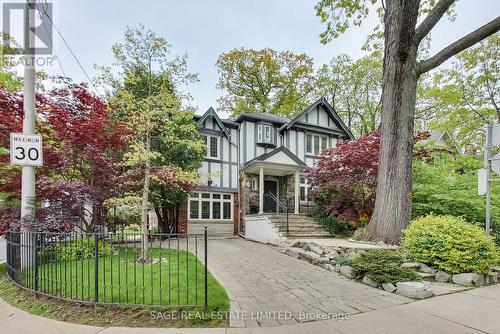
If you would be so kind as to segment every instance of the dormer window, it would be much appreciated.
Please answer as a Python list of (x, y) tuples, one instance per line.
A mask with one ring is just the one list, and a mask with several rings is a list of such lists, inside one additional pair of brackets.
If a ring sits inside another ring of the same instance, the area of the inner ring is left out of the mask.
[(273, 126), (269, 124), (258, 124), (257, 127), (257, 144), (261, 144), (267, 146), (276, 146), (275, 139), (275, 130)]

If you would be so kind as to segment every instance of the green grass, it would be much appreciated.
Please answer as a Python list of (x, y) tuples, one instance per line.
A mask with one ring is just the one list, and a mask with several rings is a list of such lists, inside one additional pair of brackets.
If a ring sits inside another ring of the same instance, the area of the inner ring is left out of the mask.
[[(205, 292), (204, 287), (204, 266), (192, 253), (176, 249), (154, 248), (150, 249), (150, 257), (154, 259), (162, 258), (166, 262), (153, 264), (149, 263), (144, 264), (136, 262), (139, 257), (139, 248), (133, 248), (115, 247), (111, 256), (99, 258), (98, 265), (98, 301), (105, 303), (155, 305), (174, 306), (187, 306), (204, 305)], [(80, 260), (51, 262), (39, 266), (39, 290), (54, 295), (76, 300), (93, 302), (95, 296), (94, 259), (82, 259)], [(208, 304), (210, 310), (229, 310), (229, 300), (224, 289), (210, 273), (208, 273)]]
[(6, 264), (2, 263), (0, 267), (0, 298), (12, 305), (29, 313), (57, 320), (87, 325), (106, 327), (112, 326), (125, 327), (175, 327), (179, 328), (184, 327), (227, 327), (229, 322), (227, 317), (212, 316), (210, 310), (204, 318), (194, 317), (178, 317), (169, 319), (157, 317), (158, 312), (173, 312), (170, 314), (179, 314), (183, 312), (194, 312), (203, 313), (203, 307), (177, 308), (140, 307), (116, 305), (88, 305), (40, 296), (21, 288), (12, 282), (6, 273)]

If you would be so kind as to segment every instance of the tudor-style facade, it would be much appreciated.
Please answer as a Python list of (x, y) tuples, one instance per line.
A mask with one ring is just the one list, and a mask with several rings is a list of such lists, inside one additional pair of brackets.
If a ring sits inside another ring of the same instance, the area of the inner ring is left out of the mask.
[(207, 155), (199, 171), (202, 183), (197, 190), (190, 194), (187, 204), (187, 231), (191, 233), (200, 232), (204, 226), (208, 226), (209, 232), (227, 234), (240, 232), (240, 222), (244, 216), (276, 212), (285, 205), (291, 213), (299, 213), (304, 206), (308, 204), (308, 184), (303, 172), (308, 167), (313, 167), (323, 149), (335, 146), (339, 138), (352, 139), (352, 134), (326, 99), (322, 97), (292, 120), (277, 115), (266, 113), (242, 113), (234, 120), (221, 119), (212, 107), (206, 113), (195, 118), (207, 146)]

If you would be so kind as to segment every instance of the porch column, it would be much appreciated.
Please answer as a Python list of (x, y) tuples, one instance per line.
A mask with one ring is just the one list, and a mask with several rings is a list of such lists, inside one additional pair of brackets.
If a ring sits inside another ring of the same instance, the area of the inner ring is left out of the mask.
[(263, 167), (260, 167), (259, 172), (259, 214), (263, 214), (264, 202), (264, 172)]
[(299, 208), (300, 190), (300, 178), (299, 171), (296, 171), (295, 174), (295, 188), (294, 207), (294, 214), (299, 214)]

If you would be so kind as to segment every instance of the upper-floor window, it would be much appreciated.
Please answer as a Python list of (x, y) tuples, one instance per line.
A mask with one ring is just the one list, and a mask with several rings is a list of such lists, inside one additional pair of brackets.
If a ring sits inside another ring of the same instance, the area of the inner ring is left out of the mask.
[(274, 131), (275, 131), (274, 127), (272, 125), (264, 124), (258, 124), (257, 127), (257, 143), (271, 144), (275, 145), (275, 135)]
[(219, 157), (219, 138), (221, 137), (215, 136), (208, 136), (204, 135), (203, 138), (204, 142), (207, 147), (207, 157), (212, 158), (218, 159)]
[(328, 148), (328, 137), (326, 136), (311, 134), (307, 134), (306, 137), (306, 153), (308, 154), (312, 154), (317, 155), (321, 154), (324, 149)]

